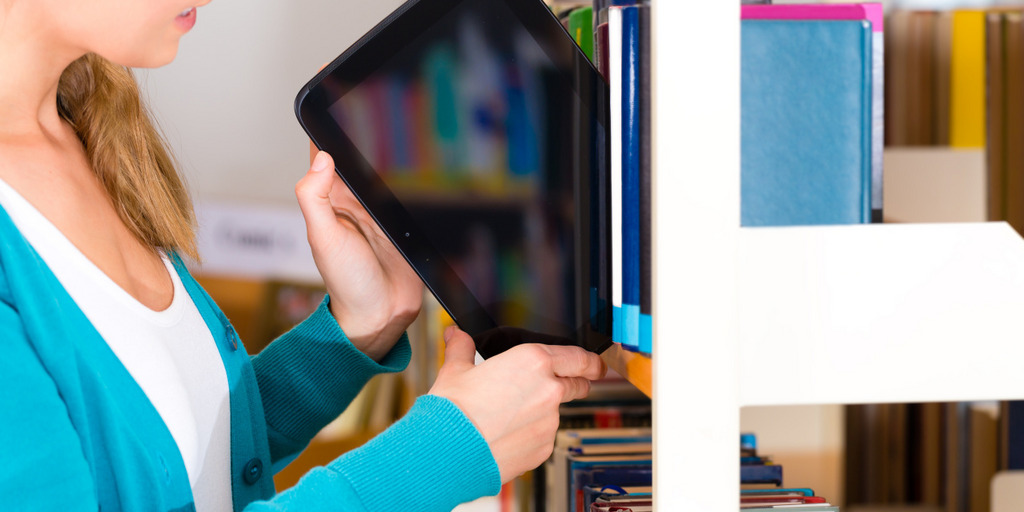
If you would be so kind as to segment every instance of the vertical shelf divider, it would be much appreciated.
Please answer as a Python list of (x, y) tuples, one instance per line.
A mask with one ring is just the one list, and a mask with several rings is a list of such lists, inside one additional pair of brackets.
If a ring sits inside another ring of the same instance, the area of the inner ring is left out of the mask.
[(736, 503), (727, 496), (738, 496), (739, 470), (737, 461), (739, 425), (737, 299), (737, 253), (740, 218), (740, 46), (739, 2), (734, 0), (705, 2), (652, 0), (653, 151), (654, 341), (653, 376), (655, 440), (655, 504), (657, 510), (735, 511)]

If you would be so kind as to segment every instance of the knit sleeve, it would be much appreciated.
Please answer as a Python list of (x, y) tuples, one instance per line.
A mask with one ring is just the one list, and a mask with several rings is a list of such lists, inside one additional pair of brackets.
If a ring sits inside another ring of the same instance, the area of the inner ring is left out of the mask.
[(269, 500), (250, 504), (246, 512), (318, 511), (339, 510), (358, 512), (387, 512), (399, 510), (449, 511), (459, 504), (484, 496), (496, 495), (500, 489), (500, 472), (484, 439), (460, 409), (447, 399), (426, 394), (418, 399), (407, 415), (383, 433), (363, 446), (344, 455), (326, 466), (313, 469), (293, 487)]
[(305, 447), (316, 433), (341, 414), (371, 377), (381, 373), (402, 371), (410, 362), (411, 350), (407, 336), (403, 335), (379, 364), (357, 349), (345, 335), (328, 309), (329, 296), (309, 318), (276, 340), (252, 359), (265, 415), (271, 454), (275, 470), (279, 470)]

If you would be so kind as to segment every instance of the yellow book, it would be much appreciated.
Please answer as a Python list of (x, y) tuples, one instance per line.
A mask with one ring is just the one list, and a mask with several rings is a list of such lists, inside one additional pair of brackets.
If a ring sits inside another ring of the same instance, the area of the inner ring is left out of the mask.
[(985, 12), (981, 10), (955, 10), (953, 14), (952, 41), (950, 71), (950, 98), (949, 143), (952, 148), (984, 148), (986, 138), (985, 123), (985, 89), (986, 85), (985, 28)]

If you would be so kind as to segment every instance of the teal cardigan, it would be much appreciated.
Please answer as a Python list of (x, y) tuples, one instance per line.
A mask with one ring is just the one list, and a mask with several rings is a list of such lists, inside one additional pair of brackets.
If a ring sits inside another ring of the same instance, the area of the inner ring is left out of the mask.
[[(295, 487), (275, 496), (272, 474), (295, 458), (323, 426), (339, 415), (368, 380), (377, 373), (400, 371), (409, 363), (411, 348), (404, 336), (379, 365), (360, 352), (347, 339), (323, 303), (312, 316), (250, 359), (228, 320), (175, 256), (173, 262), (188, 292), (212, 333), (226, 370), (230, 392), (232, 494), (235, 511), (332, 510), (358, 511), (447, 510), (462, 502), (499, 492), (500, 473), (485, 441), (465, 415), (448, 400), (430, 395), (420, 397), (406, 416), (372, 441), (323, 467), (310, 471)], [(7, 510), (171, 511), (194, 510), (189, 479), (175, 441), (148, 398), (7, 215), (0, 209), (0, 489)]]

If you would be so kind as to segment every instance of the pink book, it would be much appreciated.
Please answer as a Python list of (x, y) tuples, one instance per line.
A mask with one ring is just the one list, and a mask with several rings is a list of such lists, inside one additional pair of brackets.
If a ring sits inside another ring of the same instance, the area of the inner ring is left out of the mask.
[(884, 16), (882, 3), (851, 3), (849, 4), (791, 4), (769, 5), (741, 5), (741, 19), (784, 20), (867, 20), (871, 22), (873, 32), (883, 32), (884, 24)]

